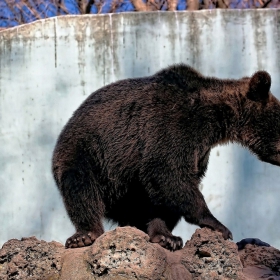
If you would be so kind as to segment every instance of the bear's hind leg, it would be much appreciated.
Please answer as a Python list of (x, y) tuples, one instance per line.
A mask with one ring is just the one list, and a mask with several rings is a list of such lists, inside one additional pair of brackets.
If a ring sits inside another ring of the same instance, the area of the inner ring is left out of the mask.
[(102, 218), (104, 215), (104, 205), (98, 190), (94, 184), (92, 181), (91, 183), (89, 174), (84, 174), (75, 170), (70, 170), (72, 171), (65, 172), (62, 177), (61, 183), (58, 185), (62, 195), (66, 209), (70, 218), (76, 229), (76, 233), (67, 239), (65, 246), (67, 248), (74, 248), (87, 246), (92, 244), (98, 237), (104, 233), (102, 222)]
[(102, 233), (97, 235), (95, 230), (91, 230), (93, 231), (78, 231), (66, 240), (65, 247), (68, 248), (75, 248), (88, 246), (94, 243), (94, 242)]
[(175, 236), (171, 233), (181, 217), (182, 216), (173, 212), (172, 209), (162, 206), (157, 206), (151, 203), (151, 201), (144, 188), (136, 187), (138, 185), (134, 185), (134, 187), (130, 188), (123, 198), (121, 198), (112, 210), (106, 209), (106, 217), (118, 222), (119, 226), (133, 226), (145, 232), (149, 235), (151, 242), (156, 243), (169, 250), (175, 251), (182, 248), (183, 243), (181, 238)]
[(171, 251), (173, 251), (181, 249), (183, 245), (183, 241), (182, 241), (181, 237), (174, 236), (171, 232), (173, 228), (169, 230), (169, 229), (166, 224), (165, 221), (159, 218), (154, 219), (148, 223), (147, 232), (149, 236), (152, 243), (157, 243), (163, 247)]

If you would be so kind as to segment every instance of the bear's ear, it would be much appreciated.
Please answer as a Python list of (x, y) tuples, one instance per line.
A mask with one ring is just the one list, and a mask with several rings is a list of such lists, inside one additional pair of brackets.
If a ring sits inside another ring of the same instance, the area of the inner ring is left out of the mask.
[(271, 85), (271, 78), (269, 74), (265, 71), (257, 71), (251, 78), (249, 84), (249, 89), (247, 95), (248, 98), (255, 101), (267, 101), (269, 96), (269, 93)]

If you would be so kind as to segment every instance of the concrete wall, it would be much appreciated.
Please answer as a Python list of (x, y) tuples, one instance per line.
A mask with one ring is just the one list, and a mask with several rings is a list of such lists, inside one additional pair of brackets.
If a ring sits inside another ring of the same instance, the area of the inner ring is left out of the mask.
[[(58, 134), (73, 112), (88, 95), (98, 88), (113, 81), (124, 78), (149, 75), (170, 64), (182, 62), (190, 64), (206, 75), (211, 75), (223, 78), (237, 78), (248, 75), (259, 69), (264, 69), (270, 72), (272, 77), (272, 92), (280, 98), (280, 10), (210, 10), (198, 12), (168, 12), (136, 13), (78, 16), (67, 16), (43, 20), (0, 32), (0, 215), (1, 219), (0, 236), (1, 245), (7, 239), (33, 235), (46, 240), (54, 239), (62, 242), (74, 232), (51, 175), (51, 156)], [(231, 229), (236, 241), (246, 237), (258, 237), (280, 249), (280, 189), (279, 168), (259, 161), (251, 154), (236, 145), (215, 148), (211, 154), (209, 169), (201, 187), (209, 207), (215, 216)], [(196, 228), (182, 221), (174, 231), (187, 239)]]

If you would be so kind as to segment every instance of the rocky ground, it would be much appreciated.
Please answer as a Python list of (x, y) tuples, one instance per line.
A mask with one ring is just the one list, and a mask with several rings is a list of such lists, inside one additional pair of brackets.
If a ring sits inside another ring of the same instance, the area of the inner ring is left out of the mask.
[(101, 279), (128, 280), (132, 279), (145, 280), (174, 280), (203, 279), (208, 280), (215, 279), (238, 279), (242, 280), (255, 279), (280, 280), (280, 251), (272, 247), (264, 247), (248, 244), (239, 252), (236, 243), (225, 241), (219, 233), (206, 228), (196, 230), (191, 239), (185, 245), (183, 249), (175, 252), (169, 252), (158, 245), (150, 243), (148, 235), (132, 227), (119, 227), (112, 231), (107, 232), (97, 239), (93, 246), (75, 249), (65, 249), (61, 243), (40, 241), (33, 237), (20, 240), (12, 239), (5, 243), (0, 251), (0, 280), (33, 279), (54, 280), (58, 279), (65, 280), (78, 280)]

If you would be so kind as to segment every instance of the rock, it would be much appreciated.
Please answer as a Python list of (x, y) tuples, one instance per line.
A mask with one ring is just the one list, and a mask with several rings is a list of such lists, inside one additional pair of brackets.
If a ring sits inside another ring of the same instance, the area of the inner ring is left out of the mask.
[(97, 278), (93, 277), (90, 264), (88, 263), (88, 259), (87, 252), (91, 250), (90, 249), (89, 247), (82, 247), (84, 248), (68, 249), (64, 249), (64, 251), (61, 261), (62, 259), (62, 267), (61, 274), (59, 279), (62, 280), (90, 280), (95, 279)]
[(97, 239), (95, 244), (88, 253), (88, 260), (91, 266), (93, 275), (102, 276), (102, 279), (117, 279), (117, 276), (122, 275), (130, 277), (129, 279), (161, 279), (167, 266), (167, 261), (166, 250), (160, 246), (149, 242), (149, 236), (143, 232), (135, 228), (128, 227), (116, 228), (115, 230), (107, 232)]
[(187, 269), (192, 273), (193, 279), (245, 279), (242, 273), (242, 265), (238, 253), (237, 245), (234, 243), (223, 238), (221, 233), (213, 231), (207, 228), (196, 230), (191, 239), (186, 244), (182, 251), (182, 262)]
[(280, 251), (272, 247), (260, 247), (255, 245), (247, 244), (244, 249), (239, 251), (240, 260), (244, 269), (243, 270), (244, 275), (249, 279), (255, 279), (280, 280)]
[(5, 243), (0, 251), (0, 280), (28, 279), (59, 280), (88, 280), (92, 279), (115, 280), (128, 280), (133, 279), (144, 280), (180, 280), (199, 279), (203, 280), (236, 279), (244, 280), (255, 279), (280, 279), (280, 251), (272, 247), (260, 247), (256, 245), (247, 244), (243, 250), (238, 251), (236, 244), (223, 239), (221, 234), (206, 228), (196, 230), (191, 239), (186, 244), (183, 249), (175, 252), (168, 251), (157, 244), (150, 243), (148, 235), (135, 228), (129, 227), (119, 227), (114, 230), (105, 233), (97, 239), (95, 243), (88, 247), (73, 249), (66, 249), (60, 243), (40, 241), (33, 237), (20, 240), (12, 239)]
[(20, 240), (12, 239), (5, 243), (0, 251), (0, 280), (13, 279), (54, 279), (52, 280), (60, 279), (61, 263), (61, 257), (65, 249), (60, 243), (54, 242), (39, 241), (34, 237), (27, 238), (23, 238)]

